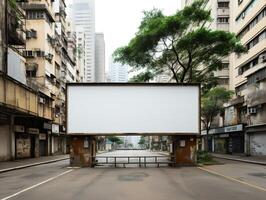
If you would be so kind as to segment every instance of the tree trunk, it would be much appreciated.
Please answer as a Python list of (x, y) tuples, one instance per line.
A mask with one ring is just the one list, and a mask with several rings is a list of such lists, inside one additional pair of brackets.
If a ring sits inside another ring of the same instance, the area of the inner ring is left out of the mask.
[(210, 151), (209, 146), (209, 128), (207, 128), (206, 131), (206, 136), (205, 145), (205, 149), (208, 153)]

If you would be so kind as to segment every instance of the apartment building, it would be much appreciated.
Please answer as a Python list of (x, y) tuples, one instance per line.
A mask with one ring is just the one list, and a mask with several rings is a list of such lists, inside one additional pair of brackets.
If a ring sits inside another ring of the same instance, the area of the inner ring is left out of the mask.
[(266, 0), (239, 0), (231, 2), (232, 9), (235, 11), (231, 14), (233, 23), (232, 30), (246, 47), (249, 52), (240, 56), (236, 55), (231, 55), (230, 60), (232, 60), (233, 65), (232, 72), (232, 84), (236, 94), (235, 98), (230, 102), (226, 110), (225, 123), (229, 125), (239, 123), (245, 123), (245, 153), (251, 155), (266, 155), (266, 74)]
[[(266, 84), (265, 80), (266, 76), (266, 0), (239, 0), (235, 1), (215, 0), (209, 0), (206, 8), (211, 5), (218, 5), (216, 6), (211, 6), (212, 13), (217, 13), (217, 17), (213, 19), (217, 21), (217, 28), (224, 30), (228, 30), (235, 33), (243, 45), (245, 45), (248, 51), (246, 54), (238, 55), (233, 54), (228, 57), (229, 68), (229, 89), (235, 91), (235, 96), (225, 107), (225, 111), (223, 119), (220, 123), (216, 123), (214, 128), (210, 130), (211, 138), (209, 142), (210, 149), (218, 153), (245, 153), (248, 155), (266, 155)], [(183, 1), (184, 5), (190, 1)], [(202, 131), (203, 136), (206, 131)], [(212, 23), (211, 27), (215, 28)]]
[(76, 30), (82, 30), (85, 34), (84, 40), (85, 40), (84, 50), (85, 56), (85, 72), (84, 81), (87, 82), (95, 82), (95, 0), (74, 0), (73, 3), (72, 8), (72, 12), (73, 22)]
[(123, 65), (117, 62), (114, 62), (112, 58), (110, 59), (109, 68), (109, 77), (111, 82), (128, 82), (128, 67), (127, 65)]
[(79, 72), (80, 82), (85, 82), (85, 34), (83, 30), (84, 29), (80, 27), (75, 29), (76, 37), (76, 52), (77, 64), (76, 62), (77, 69)]
[[(26, 46), (28, 34), (26, 27), (26, 22), (27, 12), (22, 9), (21, 6), (25, 6), (29, 2), (22, 0), (20, 5), (14, 3), (8, 0), (7, 0), (0, 3), (1, 16), (0, 27), (1, 25), (0, 52), (1, 57), (0, 82), (0, 160), (7, 160), (34, 157), (38, 157), (42, 155), (48, 155), (48, 149), (49, 143), (48, 136), (49, 132), (47, 128), (51, 120), (53, 120), (53, 107), (52, 109), (53, 100), (51, 94), (46, 93), (46, 90), (39, 90), (32, 85), (28, 80), (29, 74), (36, 74), (39, 67), (38, 64), (28, 60), (24, 55), (28, 56)], [(7, 11), (5, 8), (7, 5)]]
[[(2, 28), (0, 42), (1, 46), (0, 91), (0, 160), (19, 159), (24, 158), (44, 156), (65, 153), (68, 151), (67, 146), (67, 140), (65, 126), (65, 98), (66, 82), (80, 81), (79, 72), (76, 67), (76, 34), (70, 29), (71, 25), (66, 23), (65, 0), (20, 0), (14, 3), (14, 1), (5, 0), (1, 5), (1, 26)], [(4, 13), (6, 3), (8, 8)]]
[(96, 33), (95, 36), (95, 81), (98, 82), (105, 82), (105, 47), (104, 34), (102, 33)]
[[(206, 9), (211, 11), (212, 22), (209, 22), (205, 24), (205, 26), (213, 30), (217, 30), (230, 31), (232, 23), (229, 21), (231, 20), (230, 15), (231, 8), (230, 5), (230, 0), (208, 0), (205, 6)], [(214, 72), (215, 77), (218, 77), (218, 85), (227, 89), (232, 89), (232, 87), (230, 87), (229, 71), (230, 67), (229, 57), (227, 57), (222, 60), (223, 64), (223, 68)], [(192, 3), (195, 0), (182, 0), (181, 3), (182, 8)]]

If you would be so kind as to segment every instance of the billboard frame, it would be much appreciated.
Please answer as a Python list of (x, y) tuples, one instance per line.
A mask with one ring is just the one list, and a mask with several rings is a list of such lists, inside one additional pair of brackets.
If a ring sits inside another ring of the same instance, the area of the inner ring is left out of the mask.
[(88, 86), (150, 86), (148, 87), (153, 86), (155, 87), (160, 86), (168, 86), (166, 87), (172, 86), (174, 87), (179, 86), (188, 87), (193, 86), (197, 86), (199, 94), (198, 95), (198, 111), (199, 109), (198, 118), (198, 133), (191, 133), (191, 134), (179, 132), (180, 133), (167, 133), (168, 136), (173, 135), (171, 136), (178, 135), (200, 135), (201, 133), (201, 84), (199, 83), (131, 83), (127, 82), (123, 83), (119, 82), (103, 82), (99, 83), (93, 82), (85, 82), (79, 83), (75, 82), (73, 83), (66, 83), (66, 95), (65, 93), (66, 101), (65, 99), (66, 105), (66, 135), (81, 136), (107, 136), (117, 135), (121, 136), (126, 135), (163, 135), (165, 136), (167, 134), (163, 133), (126, 133), (122, 134), (118, 133), (95, 134), (81, 133), (68, 133), (68, 88), (72, 86), (81, 86), (79, 87)]

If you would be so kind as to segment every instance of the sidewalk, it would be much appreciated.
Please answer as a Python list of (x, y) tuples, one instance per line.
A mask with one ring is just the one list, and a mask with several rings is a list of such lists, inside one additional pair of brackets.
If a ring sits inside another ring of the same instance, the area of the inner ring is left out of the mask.
[(214, 158), (218, 158), (230, 160), (236, 161), (249, 163), (253, 164), (266, 165), (266, 156), (253, 156), (237, 155), (220, 154), (211, 153)]
[(33, 158), (17, 160), (14, 161), (0, 162), (0, 173), (1, 173), (14, 170), (30, 167), (39, 165), (46, 164), (69, 159), (69, 155), (58, 155), (56, 156), (49, 156), (37, 158)]

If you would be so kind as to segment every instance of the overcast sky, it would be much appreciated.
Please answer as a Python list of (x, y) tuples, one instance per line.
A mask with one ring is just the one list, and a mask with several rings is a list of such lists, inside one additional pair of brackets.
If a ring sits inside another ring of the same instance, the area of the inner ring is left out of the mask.
[[(96, 32), (103, 32), (105, 36), (106, 50), (106, 67), (108, 69), (109, 59), (114, 50), (119, 47), (127, 44), (137, 31), (137, 29), (143, 16), (143, 10), (150, 10), (154, 8), (158, 8), (163, 10), (165, 14), (171, 14), (175, 13), (177, 9), (180, 9), (181, 5), (181, 0), (95, 0), (96, 24)], [(67, 3), (71, 2), (71, 0), (67, 0)]]

